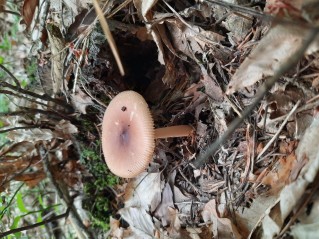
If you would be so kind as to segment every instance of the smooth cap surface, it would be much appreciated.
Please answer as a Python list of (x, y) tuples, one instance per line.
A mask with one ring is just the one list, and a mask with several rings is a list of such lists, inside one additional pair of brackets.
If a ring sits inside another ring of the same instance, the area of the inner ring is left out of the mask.
[(126, 178), (131, 178), (136, 176), (142, 172), (148, 167), (149, 163), (152, 159), (155, 145), (154, 138), (154, 125), (152, 117), (147, 104), (143, 97), (139, 94), (133, 91), (124, 91), (117, 95), (110, 103), (104, 115), (102, 126), (102, 148), (106, 162), (111, 172), (118, 176)]

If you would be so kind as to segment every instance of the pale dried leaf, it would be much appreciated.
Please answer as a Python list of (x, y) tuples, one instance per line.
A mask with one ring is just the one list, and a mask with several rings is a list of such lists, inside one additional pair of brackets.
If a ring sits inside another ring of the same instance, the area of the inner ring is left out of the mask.
[(161, 193), (163, 186), (163, 182), (161, 182), (161, 178), (160, 173), (143, 173), (131, 181), (129, 183), (126, 188), (125, 193), (125, 208), (134, 207), (144, 208), (145, 210), (149, 210), (154, 211), (161, 201)]
[(214, 74), (209, 73), (206, 68), (202, 65), (201, 64), (202, 77), (201, 81), (202, 81), (205, 87), (205, 91), (208, 96), (215, 101), (220, 102), (224, 101), (223, 100), (223, 94), (222, 90), (218, 84), (217, 83), (216, 84), (217, 80)]
[(170, 217), (169, 222), (170, 220), (170, 225), (168, 229), (167, 230), (169, 234), (171, 237), (178, 236), (180, 234), (179, 232), (181, 228), (181, 222), (178, 216), (179, 214), (177, 209), (169, 207), (168, 209)]
[(310, 215), (308, 211), (309, 210), (305, 210), (303, 214), (298, 217), (298, 224), (295, 225), (291, 227), (291, 235), (295, 238), (316, 238), (316, 237), (319, 233), (319, 224), (318, 220), (319, 216), (319, 202), (318, 197), (317, 197), (311, 208), (311, 210)]
[(90, 1), (92, 0), (63, 0), (63, 3), (68, 7), (69, 7), (74, 14), (78, 14), (79, 10), (83, 9), (84, 8), (88, 8), (89, 4), (93, 3)]
[(70, 134), (74, 134), (78, 133), (78, 131), (77, 127), (70, 122), (71, 121), (62, 120), (60, 121), (59, 121), (57, 125), (55, 127), (55, 131), (58, 132), (63, 133), (65, 135)]
[(291, 230), (290, 234), (292, 235), (294, 239), (306, 239), (317, 238), (319, 234), (319, 221), (314, 221), (313, 223), (307, 224), (298, 224), (292, 227)]
[(110, 228), (109, 235), (112, 239), (113, 237), (118, 238), (122, 238), (123, 236), (123, 230), (125, 229), (121, 228), (120, 227), (120, 221), (115, 219), (112, 217), (110, 217), (110, 224), (109, 222)]
[(155, 212), (155, 216), (159, 218), (161, 220), (162, 224), (164, 227), (168, 226), (171, 222), (171, 217), (170, 213), (168, 209), (170, 208), (174, 208), (173, 195), (170, 185), (167, 183), (166, 183), (162, 193), (162, 200)]
[(191, 23), (186, 23), (189, 25), (187, 26), (178, 19), (166, 19), (165, 24), (170, 31), (170, 38), (174, 47), (177, 51), (181, 52), (188, 56), (189, 58), (194, 59), (197, 63), (198, 59), (195, 56), (196, 53), (200, 53), (205, 54), (205, 47), (214, 44), (218, 43), (224, 39), (224, 37), (218, 34), (211, 31), (205, 30)]
[(127, 207), (129, 208), (124, 208), (119, 210), (119, 212), (125, 221), (129, 224), (132, 231), (132, 238), (134, 238), (153, 239), (154, 237), (155, 227), (152, 220), (151, 216), (146, 212), (144, 208), (143, 208)]
[(244, 13), (243, 16), (239, 16), (234, 14), (231, 14), (222, 23), (227, 30), (230, 32), (226, 34), (229, 36), (229, 40), (232, 44), (233, 45), (237, 45), (238, 43), (243, 41), (243, 40), (251, 29), (252, 25), (252, 19), (248, 14), (247, 18), (243, 17)]
[(191, 198), (186, 197), (181, 191), (178, 187), (174, 186), (173, 190), (174, 196), (174, 201), (176, 204), (178, 208), (179, 212), (184, 214), (189, 215), (189, 214), (191, 211), (192, 204), (191, 203)]
[(71, 94), (71, 97), (72, 103), (75, 109), (76, 109), (81, 113), (86, 114), (86, 107), (94, 104), (90, 96), (87, 95), (81, 90), (79, 88), (75, 94)]
[(138, 14), (144, 18), (142, 19), (147, 21), (150, 20), (150, 16), (149, 18), (147, 15), (150, 10), (157, 2), (157, 0), (133, 0), (134, 5), (137, 10)]
[(55, 137), (54, 132), (53, 132), (49, 129), (42, 129), (34, 128), (36, 129), (31, 129), (19, 130), (11, 131), (9, 132), (7, 137), (11, 140), (18, 143), (18, 142), (27, 141), (33, 142), (41, 140), (50, 140), (54, 138)]

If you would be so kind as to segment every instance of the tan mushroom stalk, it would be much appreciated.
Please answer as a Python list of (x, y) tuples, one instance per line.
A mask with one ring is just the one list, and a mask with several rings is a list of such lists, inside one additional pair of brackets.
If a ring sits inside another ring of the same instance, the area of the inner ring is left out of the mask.
[(109, 168), (115, 175), (126, 178), (131, 178), (136, 176), (145, 170), (152, 159), (155, 146), (154, 140), (158, 138), (179, 137), (188, 136), (192, 133), (193, 128), (187, 125), (171, 126), (154, 130), (154, 123), (150, 111), (146, 102), (141, 95), (133, 91), (124, 91), (117, 95), (110, 103), (104, 115), (102, 126), (102, 148), (106, 162)]

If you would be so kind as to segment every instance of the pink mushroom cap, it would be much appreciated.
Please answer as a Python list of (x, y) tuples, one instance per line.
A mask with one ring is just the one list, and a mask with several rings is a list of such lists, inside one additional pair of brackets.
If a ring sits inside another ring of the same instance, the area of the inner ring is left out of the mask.
[(155, 146), (154, 137), (154, 123), (147, 104), (143, 97), (139, 94), (133, 91), (124, 91), (119, 94), (110, 102), (104, 115), (102, 126), (102, 148), (107, 165), (111, 172), (118, 176), (126, 178), (133, 178), (145, 170), (152, 159)]

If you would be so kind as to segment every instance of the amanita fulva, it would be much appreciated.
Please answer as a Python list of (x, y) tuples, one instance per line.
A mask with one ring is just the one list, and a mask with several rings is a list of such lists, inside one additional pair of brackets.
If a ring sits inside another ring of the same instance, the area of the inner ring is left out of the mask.
[(141, 95), (133, 91), (124, 91), (113, 98), (113, 99), (108, 106), (103, 118), (102, 129), (102, 148), (106, 162), (111, 172), (118, 176), (126, 178), (133, 178), (145, 170), (152, 159), (155, 146), (155, 139), (161, 138), (189, 136), (193, 131), (192, 127), (185, 125), (173, 126), (162, 128), (154, 129), (154, 123), (150, 111), (146, 102)]

